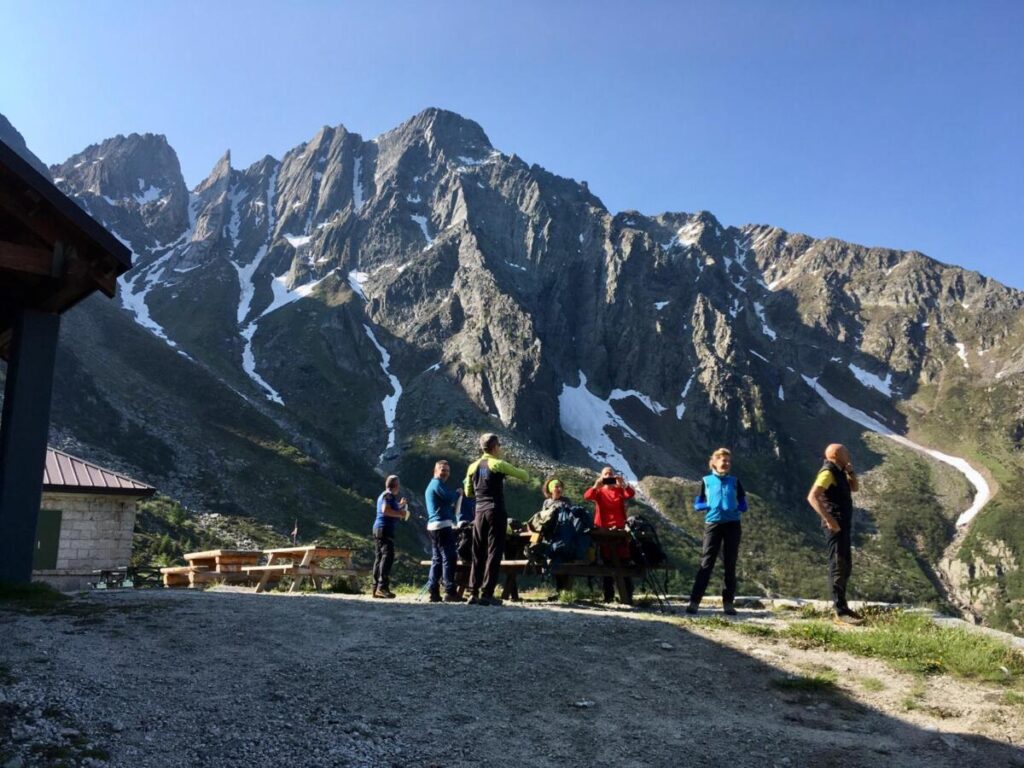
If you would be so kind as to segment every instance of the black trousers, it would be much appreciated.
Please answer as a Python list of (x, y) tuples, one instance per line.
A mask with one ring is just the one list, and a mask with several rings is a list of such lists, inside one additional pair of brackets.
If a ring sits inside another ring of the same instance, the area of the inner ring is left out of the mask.
[(375, 549), (375, 558), (373, 566), (374, 589), (389, 590), (390, 574), (394, 559), (394, 539), (384, 533), (383, 529), (374, 529)]
[(723, 553), (724, 569), (724, 586), (722, 594), (723, 603), (731, 603), (735, 596), (737, 586), (736, 567), (741, 537), (741, 522), (732, 522), (706, 523), (700, 565), (695, 578), (690, 598), (691, 603), (699, 604), (705, 593), (720, 549)]
[(852, 520), (839, 519), (841, 530), (836, 533), (831, 533), (826, 529), (828, 560), (828, 568), (830, 589), (834, 607), (838, 609), (847, 609), (846, 589), (852, 570)]
[(492, 509), (483, 511), (477, 510), (473, 525), (473, 557), (470, 576), (470, 587), (472, 594), (490, 598), (493, 594), (499, 577), (500, 565), (505, 549), (507, 526), (507, 514), (504, 510)]

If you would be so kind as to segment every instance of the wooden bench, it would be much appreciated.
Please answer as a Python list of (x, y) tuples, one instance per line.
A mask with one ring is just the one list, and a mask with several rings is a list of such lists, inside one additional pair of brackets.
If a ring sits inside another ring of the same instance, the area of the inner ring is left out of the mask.
[(179, 587), (187, 587), (191, 588), (195, 587), (197, 583), (204, 581), (208, 571), (208, 566), (187, 565), (185, 566), (163, 567), (159, 569), (162, 575), (164, 587), (170, 588)]

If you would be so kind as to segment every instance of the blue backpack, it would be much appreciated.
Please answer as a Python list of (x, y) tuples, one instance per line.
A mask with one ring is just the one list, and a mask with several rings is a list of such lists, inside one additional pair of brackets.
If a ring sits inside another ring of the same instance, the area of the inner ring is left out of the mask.
[(592, 543), (591, 531), (593, 527), (593, 521), (589, 511), (579, 506), (567, 506), (558, 511), (548, 549), (548, 557), (552, 563), (559, 563), (586, 560)]

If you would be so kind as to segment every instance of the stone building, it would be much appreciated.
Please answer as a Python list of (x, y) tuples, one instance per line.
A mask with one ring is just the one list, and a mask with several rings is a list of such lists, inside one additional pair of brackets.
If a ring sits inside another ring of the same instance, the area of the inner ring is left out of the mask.
[(38, 521), (33, 564), (33, 579), (47, 582), (60, 589), (71, 590), (80, 588), (97, 579), (94, 571), (125, 567), (130, 560), (137, 505), (140, 500), (154, 495), (155, 489), (129, 478), (49, 447), (46, 454), (42, 499)]

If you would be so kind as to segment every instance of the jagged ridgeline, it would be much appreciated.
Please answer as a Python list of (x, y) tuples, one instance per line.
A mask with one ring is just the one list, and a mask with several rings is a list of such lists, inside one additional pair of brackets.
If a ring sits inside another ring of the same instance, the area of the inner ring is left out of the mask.
[[(493, 147), (479, 124), (432, 108), (373, 140), (329, 126), (284, 155), (236, 169), (228, 152), (195, 190), (187, 190), (175, 152), (161, 135), (118, 136), (87, 148), (49, 171), (58, 185), (134, 250), (138, 264), (123, 280), (118, 301), (90, 300), (65, 319), (54, 420), (55, 438), (129, 471), (194, 506), (291, 526), (292, 517), (340, 534), (365, 535), (380, 470), (423, 466), (439, 442), (455, 453), (470, 449), (450, 436), (493, 427), (516, 439), (535, 464), (591, 468), (609, 463), (641, 482), (650, 503), (669, 519), (684, 561), (701, 524), (689, 507), (710, 450), (726, 444), (735, 451), (737, 471), (756, 498), (740, 563), (748, 589), (824, 591), (820, 533), (803, 499), (826, 442), (847, 442), (863, 475), (855, 584), (862, 596), (923, 602), (950, 599), (1007, 626), (1021, 621), (1024, 580), (1019, 571), (1024, 535), (1020, 498), (1024, 341), (1021, 292), (923, 255), (792, 234), (766, 225), (725, 226), (708, 213), (612, 214), (588, 188)], [(974, 520), (954, 542), (957, 520)], [(416, 492), (427, 478), (409, 479)]]

